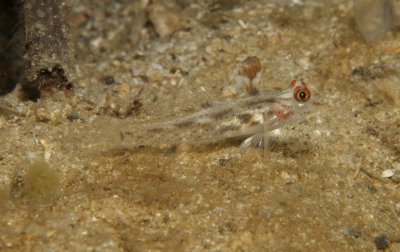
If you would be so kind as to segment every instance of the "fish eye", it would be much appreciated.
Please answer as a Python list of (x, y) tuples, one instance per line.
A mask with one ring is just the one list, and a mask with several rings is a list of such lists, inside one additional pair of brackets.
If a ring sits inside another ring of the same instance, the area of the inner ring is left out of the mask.
[(303, 87), (299, 86), (300, 87), (296, 87), (294, 91), (294, 98), (299, 102), (304, 102), (308, 101), (311, 96), (311, 92), (310, 91), (307, 87)]

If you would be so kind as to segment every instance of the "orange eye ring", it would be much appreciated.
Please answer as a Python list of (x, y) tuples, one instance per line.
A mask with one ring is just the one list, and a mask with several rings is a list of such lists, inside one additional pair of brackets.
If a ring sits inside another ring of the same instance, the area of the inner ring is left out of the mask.
[(293, 93), (294, 97), (298, 102), (302, 102), (303, 103), (309, 100), (311, 96), (311, 92), (310, 91), (307, 87), (303, 86), (299, 86), (297, 87), (296, 87)]

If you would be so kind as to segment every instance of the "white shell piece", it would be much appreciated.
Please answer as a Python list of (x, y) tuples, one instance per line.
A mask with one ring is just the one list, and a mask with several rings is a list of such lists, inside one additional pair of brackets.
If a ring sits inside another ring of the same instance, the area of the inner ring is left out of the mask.
[(389, 178), (393, 176), (394, 174), (394, 170), (392, 169), (387, 169), (383, 171), (381, 177), (384, 178)]

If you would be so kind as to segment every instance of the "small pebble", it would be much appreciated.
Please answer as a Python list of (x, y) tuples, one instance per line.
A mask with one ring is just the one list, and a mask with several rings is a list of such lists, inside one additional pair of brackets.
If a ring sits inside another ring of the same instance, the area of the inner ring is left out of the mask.
[(382, 250), (388, 248), (390, 244), (390, 242), (389, 238), (385, 235), (381, 235), (375, 238), (375, 243), (376, 247), (378, 250)]
[(106, 85), (111, 85), (115, 83), (115, 80), (114, 76), (105, 76), (102, 81), (104, 81), (102, 82)]
[(160, 3), (154, 3), (148, 7), (149, 13), (149, 18), (150, 22), (154, 25), (155, 30), (158, 35), (162, 37), (166, 37), (176, 31), (181, 29), (183, 25), (181, 19), (181, 12), (176, 9), (171, 9), (164, 5)]
[(400, 203), (396, 203), (395, 206), (395, 210), (399, 215), (400, 213)]
[(345, 227), (343, 230), (343, 234), (347, 236), (350, 236), (355, 238), (359, 238), (361, 234), (357, 229), (350, 227)]
[(392, 0), (354, 0), (354, 10), (356, 23), (364, 38), (368, 43), (376, 41), (382, 38), (392, 27), (394, 18)]

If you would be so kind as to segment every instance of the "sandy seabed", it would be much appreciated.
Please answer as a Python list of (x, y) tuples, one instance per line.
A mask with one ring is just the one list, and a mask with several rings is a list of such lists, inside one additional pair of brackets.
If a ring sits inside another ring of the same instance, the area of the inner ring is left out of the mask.
[[(368, 251), (388, 247), (389, 251), (400, 251), (400, 78), (400, 42), (398, 33), (390, 32), (378, 41), (366, 44), (354, 20), (352, 1), (209, 1), (172, 1), (168, 5), (155, 1), (104, 1), (86, 0), (72, 5), (76, 59), (71, 81), (74, 86), (74, 95), (61, 93), (35, 102), (19, 101), (13, 92), (1, 98), (2, 103), (19, 112), (21, 117), (6, 113), (0, 119), (0, 135), (2, 142), (0, 152), (0, 251)], [(137, 148), (119, 137), (121, 129), (134, 128), (138, 121), (156, 119), (167, 116), (179, 117), (194, 111), (208, 102), (223, 101), (221, 91), (235, 66), (249, 55), (256, 55), (261, 61), (263, 77), (259, 92), (266, 92), (276, 87), (285, 88), (291, 79), (303, 77), (313, 85), (312, 99), (318, 103), (314, 115), (301, 122), (287, 125), (273, 134), (267, 153), (255, 148), (241, 149), (239, 140), (203, 145), (192, 143), (172, 147), (165, 143), (155, 146)]]

